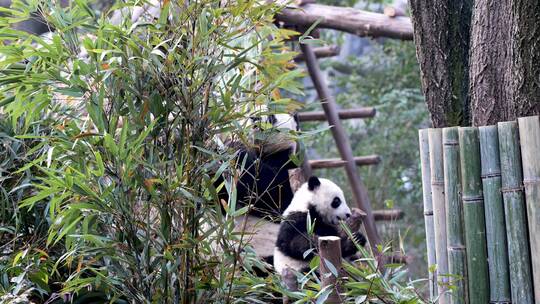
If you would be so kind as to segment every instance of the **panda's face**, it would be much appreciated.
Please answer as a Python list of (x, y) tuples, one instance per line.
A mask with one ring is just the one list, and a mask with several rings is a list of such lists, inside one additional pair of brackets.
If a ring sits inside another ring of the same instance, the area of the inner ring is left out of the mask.
[(311, 177), (308, 182), (308, 189), (313, 192), (311, 204), (323, 218), (327, 224), (338, 225), (340, 220), (345, 220), (351, 216), (351, 211), (346, 203), (343, 192), (339, 186), (329, 180), (315, 177)]

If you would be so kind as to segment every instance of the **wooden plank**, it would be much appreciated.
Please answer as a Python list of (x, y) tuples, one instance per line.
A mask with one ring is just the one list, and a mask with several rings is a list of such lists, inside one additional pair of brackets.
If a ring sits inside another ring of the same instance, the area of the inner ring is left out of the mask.
[[(335, 158), (329, 159), (309, 160), (310, 165), (314, 169), (333, 168), (342, 167), (346, 165), (347, 161), (341, 159)], [(358, 166), (374, 165), (380, 163), (381, 158), (377, 155), (370, 155), (368, 156), (364, 156), (354, 157), (354, 163)]]
[(375, 221), (393, 221), (402, 219), (404, 216), (404, 214), (403, 210), (399, 209), (391, 209), (387, 210), (374, 210), (373, 213)]
[(487, 242), (490, 291), (490, 303), (506, 303), (511, 301), (508, 262), (508, 256), (505, 223), (503, 202), (501, 192), (501, 171), (499, 153), (499, 148), (497, 126), (484, 126), (479, 128), (479, 132), (481, 168), (485, 215), (486, 227), (486, 238)]
[(456, 287), (451, 294), (451, 303), (459, 304), (463, 304), (467, 303), (467, 281), (466, 254), (463, 227), (463, 211), (461, 197), (461, 187), (460, 164), (458, 127), (443, 128), (443, 143), (444, 189), (446, 216), (447, 238), (448, 262), (449, 272), (452, 276), (450, 278), (450, 284)]
[(539, 116), (518, 118), (520, 140), (523, 175), (523, 183), (525, 190), (525, 199), (527, 208), (527, 212), (530, 243), (533, 280), (535, 299), (535, 303), (540, 303), (540, 121)]
[(437, 281), (436, 272), (431, 270), (436, 264), (435, 241), (433, 210), (432, 202), (431, 185), (430, 159), (429, 152), (428, 129), (419, 130), (419, 142), (421, 162), (422, 181), (423, 191), (423, 201), (426, 238), (427, 255), (429, 274), (429, 280), (430, 300), (434, 301), (437, 294)]
[(462, 184), (462, 197), (464, 214), (465, 237), (467, 252), (468, 288), (469, 304), (484, 304), (489, 303), (489, 280), (487, 260), (487, 247), (486, 240), (484, 207), (482, 191), (480, 152), (478, 133), (478, 129), (474, 127), (459, 128), (460, 165)]
[(338, 279), (341, 275), (342, 271), (341, 260), (341, 239), (336, 236), (324, 236), (318, 238), (318, 246), (320, 258), (321, 286), (323, 288), (331, 285), (333, 290), (324, 303), (343, 303), (340, 293), (340, 288)]
[(437, 271), (439, 303), (444, 304), (451, 303), (447, 292), (447, 288), (449, 280), (447, 244), (446, 219), (444, 188), (444, 175), (443, 158), (442, 133), (442, 129), (429, 129), (428, 132), (430, 161), (431, 183), (433, 209), (435, 241), (435, 246), (437, 265)]
[[(318, 47), (314, 48), (315, 56), (318, 58), (324, 58), (331, 57), (339, 55), (340, 51), (340, 47), (337, 45), (332, 45), (330, 46)], [(295, 55), (294, 61), (298, 62), (302, 62), (305, 61), (304, 57), (302, 53), (301, 53), (296, 56)]]
[(512, 303), (534, 303), (534, 298), (532, 276), (530, 265), (530, 255), (529, 250), (523, 250), (529, 248), (528, 234), (526, 208), (524, 199), (523, 180), (519, 142), (519, 138), (517, 122), (513, 121), (511, 122), (502, 122), (498, 123), (498, 130), (502, 179), (502, 187), (501, 191), (503, 195), (504, 207), (505, 212), (506, 232), (508, 244), (508, 253), (510, 262), (509, 269)]
[(377, 245), (382, 243), (377, 231), (368, 194), (361, 178), (358, 174), (351, 147), (349, 140), (339, 118), (336, 105), (328, 87), (323, 78), (311, 46), (307, 44), (300, 44), (300, 48), (305, 56), (307, 69), (318, 94), (319, 98), (322, 102), (322, 106), (330, 125), (332, 125), (331, 131), (342, 159), (347, 161), (345, 167), (354, 197), (359, 208), (366, 213), (364, 224), (369, 242), (372, 248), (376, 253)]
[[(376, 114), (376, 109), (372, 107), (363, 107), (365, 108), (345, 109), (338, 110), (338, 115), (340, 119), (346, 119), (367, 118), (373, 118)], [(298, 119), (300, 122), (309, 121), (326, 121), (327, 119), (324, 111), (314, 111), (310, 112), (298, 112)]]
[(317, 4), (306, 4), (299, 8), (285, 8), (276, 16), (276, 20), (289, 25), (303, 26), (307, 28), (317, 22), (317, 27), (339, 30), (360, 36), (379, 37), (385, 37), (406, 40), (412, 40), (413, 33), (411, 20), (407, 17), (390, 17), (383, 14), (364, 11), (353, 8), (332, 6)]

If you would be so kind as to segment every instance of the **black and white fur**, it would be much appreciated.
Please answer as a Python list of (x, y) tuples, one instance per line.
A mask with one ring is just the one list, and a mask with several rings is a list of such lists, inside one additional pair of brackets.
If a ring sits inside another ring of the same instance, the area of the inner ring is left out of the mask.
[[(298, 271), (304, 271), (308, 270), (308, 264), (315, 254), (314, 250), (304, 256), (309, 249), (316, 248), (316, 238), (322, 236), (339, 236), (339, 221), (345, 220), (351, 216), (351, 209), (347, 206), (342, 189), (331, 181), (323, 178), (311, 177), (308, 182), (302, 185), (295, 194), (291, 203), (284, 212), (274, 252), (274, 268), (277, 273), (281, 274), (286, 267)], [(342, 257), (349, 257), (355, 254), (357, 250), (354, 244), (350, 239), (342, 237)], [(307, 231), (308, 215), (314, 227), (313, 235), (309, 236)], [(357, 232), (354, 236), (363, 247), (366, 241), (363, 235)]]
[[(249, 119), (247, 125), (251, 127), (253, 133), (257, 135), (253, 141), (257, 148), (248, 148), (242, 145), (238, 146), (237, 163), (244, 165), (236, 185), (237, 195), (237, 202), (239, 206), (251, 205), (250, 215), (260, 217), (266, 217), (271, 220), (279, 217), (290, 203), (293, 197), (293, 192), (290, 186), (288, 170), (298, 167), (290, 160), (290, 155), (296, 153), (296, 142), (290, 139), (288, 131), (298, 131), (298, 121), (295, 115), (279, 113)], [(229, 196), (224, 187), (219, 194), (222, 200), (228, 201)], [(263, 127), (271, 127), (271, 130), (262, 130)], [(217, 184), (222, 183), (222, 179), (217, 181)]]

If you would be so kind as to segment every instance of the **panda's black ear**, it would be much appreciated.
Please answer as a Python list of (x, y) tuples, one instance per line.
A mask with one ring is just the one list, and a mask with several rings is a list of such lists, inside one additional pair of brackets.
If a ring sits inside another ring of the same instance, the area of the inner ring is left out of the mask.
[(321, 185), (320, 180), (315, 176), (311, 176), (308, 181), (308, 189), (311, 191), (315, 190), (317, 188)]

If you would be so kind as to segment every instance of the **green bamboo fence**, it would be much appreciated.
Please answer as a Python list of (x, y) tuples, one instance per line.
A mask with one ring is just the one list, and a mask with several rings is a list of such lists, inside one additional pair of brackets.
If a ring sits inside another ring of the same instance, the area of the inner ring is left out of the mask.
[(449, 296), (447, 292), (448, 280), (448, 258), (446, 236), (446, 217), (444, 191), (444, 177), (442, 139), (442, 133), (441, 129), (428, 129), (431, 182), (432, 198), (434, 218), (435, 246), (437, 266), (437, 275), (439, 303), (444, 304), (449, 303)]
[(531, 251), (531, 259), (535, 299), (536, 303), (540, 303), (540, 120), (538, 116), (518, 118), (522, 162), (523, 174), (523, 182), (525, 190), (525, 197), (527, 208), (527, 212), (529, 232), (529, 239)]
[[(423, 198), (424, 214), (426, 234), (427, 257), (428, 261), (428, 269), (432, 270), (436, 265), (435, 242), (434, 226), (433, 211), (431, 189), (431, 183), (429, 150), (428, 129), (419, 130), (419, 141), (421, 161), (422, 180), (423, 188)], [(435, 271), (429, 271), (429, 281), (430, 299), (434, 300), (437, 293), (437, 280)]]
[(487, 253), (485, 233), (484, 207), (483, 200), (481, 176), (480, 151), (478, 133), (478, 129), (473, 127), (459, 128), (460, 157), (462, 184), (462, 197), (464, 213), (465, 235), (467, 253), (468, 287), (469, 303), (474, 304), (484, 304), (489, 303), (489, 281), (487, 259)]
[(451, 295), (451, 303), (462, 304), (467, 303), (466, 256), (464, 241), (463, 226), (463, 214), (461, 196), (461, 184), (460, 171), (458, 127), (444, 128), (442, 132), (443, 136), (444, 162), (444, 190), (446, 206), (447, 243), (449, 272), (451, 275), (449, 283), (456, 287)]
[(498, 133), (502, 181), (502, 187), (501, 191), (503, 196), (506, 227), (506, 231), (508, 246), (508, 254), (510, 262), (509, 269), (512, 303), (533, 303), (533, 289), (530, 265), (530, 260), (527, 221), (523, 191), (521, 161), (517, 123), (517, 121), (498, 123)]
[(511, 300), (508, 267), (508, 258), (505, 223), (503, 202), (501, 192), (501, 173), (499, 153), (498, 133), (497, 126), (485, 126), (479, 128), (480, 152), (482, 181), (485, 213), (487, 249), (489, 264), (490, 303), (507, 303)]

